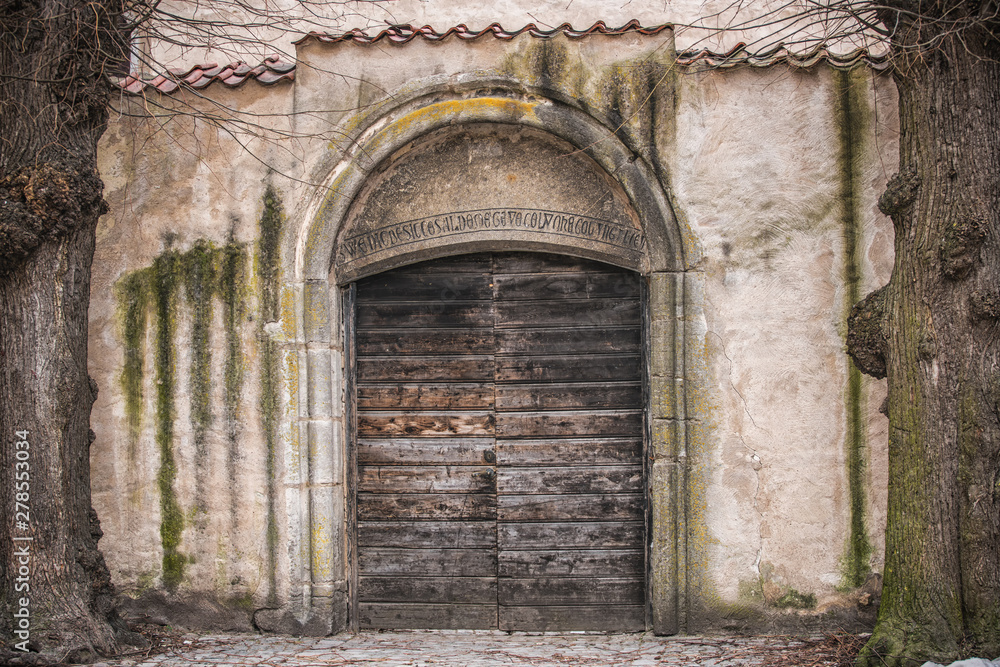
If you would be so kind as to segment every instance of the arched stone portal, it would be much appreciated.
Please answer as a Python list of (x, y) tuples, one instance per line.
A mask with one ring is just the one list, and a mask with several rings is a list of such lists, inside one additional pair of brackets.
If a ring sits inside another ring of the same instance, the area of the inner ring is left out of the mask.
[(373, 121), (360, 132), (351, 155), (332, 170), (326, 196), (316, 202), (288, 248), (292, 278), (286, 286), (295, 308), (285, 314), (285, 364), (287, 402), (281, 428), (286, 447), (284, 477), (293, 612), (317, 629), (338, 630), (352, 625), (354, 488), (357, 482), (349, 447), (355, 422), (353, 397), (349, 385), (353, 359), (351, 285), (360, 278), (427, 259), (484, 251), (544, 252), (596, 260), (635, 271), (644, 277), (643, 319), (646, 330), (643, 376), (644, 483), (650, 522), (644, 569), (649, 624), (657, 634), (677, 633), (686, 598), (684, 512), (685, 504), (684, 331), (684, 249), (666, 194), (649, 167), (594, 118), (570, 106), (540, 97), (500, 94), (493, 90), (417, 97)]

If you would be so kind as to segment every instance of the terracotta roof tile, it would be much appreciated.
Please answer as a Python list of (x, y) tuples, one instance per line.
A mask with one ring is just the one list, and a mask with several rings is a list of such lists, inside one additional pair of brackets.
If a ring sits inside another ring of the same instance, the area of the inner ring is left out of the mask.
[(251, 78), (264, 85), (271, 85), (283, 80), (294, 81), (295, 66), (293, 62), (282, 61), (278, 55), (272, 55), (256, 66), (251, 66), (245, 63), (236, 62), (221, 66), (216, 63), (206, 63), (186, 69), (170, 69), (167, 74), (161, 74), (151, 79), (143, 79), (130, 75), (120, 81), (120, 85), (125, 92), (132, 94), (140, 94), (153, 90), (166, 94), (174, 93), (184, 85), (197, 90), (204, 89), (217, 81), (230, 88), (238, 87)]
[[(324, 44), (346, 43), (368, 45), (382, 41), (394, 44), (405, 44), (417, 38), (438, 43), (452, 37), (468, 41), (490, 36), (503, 40), (511, 40), (522, 34), (547, 40), (561, 33), (576, 40), (593, 34), (618, 35), (633, 33), (644, 35), (656, 35), (673, 27), (670, 23), (646, 28), (633, 20), (618, 28), (610, 28), (601, 20), (585, 30), (576, 30), (568, 22), (550, 30), (544, 30), (531, 23), (513, 32), (506, 30), (497, 22), (479, 31), (471, 31), (463, 23), (439, 33), (429, 26), (415, 28), (409, 25), (393, 25), (372, 36), (358, 29), (335, 35), (327, 33), (312, 32), (295, 41), (296, 46), (312, 41)], [(751, 52), (745, 43), (740, 43), (727, 52), (721, 53), (704, 50), (692, 50), (679, 53), (677, 63), (682, 66), (726, 69), (743, 66), (767, 67), (779, 64), (805, 68), (824, 62), (834, 67), (846, 69), (862, 63), (877, 71), (886, 71), (891, 65), (888, 54), (877, 55), (860, 48), (845, 54), (834, 53), (822, 46), (805, 53), (789, 51), (783, 44), (763, 52)], [(251, 78), (264, 85), (272, 85), (281, 81), (294, 81), (296, 66), (294, 62), (283, 61), (275, 54), (256, 66), (235, 62), (225, 66), (208, 63), (185, 69), (172, 69), (151, 79), (140, 79), (131, 75), (119, 82), (124, 91), (135, 95), (152, 90), (167, 94), (175, 93), (184, 84), (199, 91), (218, 81), (229, 88), (236, 88)]]
[(443, 32), (437, 32), (430, 26), (415, 28), (410, 25), (392, 25), (373, 36), (357, 29), (337, 35), (312, 31), (295, 42), (296, 46), (311, 41), (330, 44), (346, 42), (365, 45), (377, 43), (383, 41), (398, 44), (405, 44), (419, 37), (432, 42), (443, 41), (452, 36), (468, 41), (490, 36), (503, 40), (511, 40), (520, 35), (526, 33), (533, 37), (546, 39), (562, 34), (575, 39), (582, 38), (593, 34), (618, 35), (633, 32), (644, 35), (655, 35), (672, 28), (671, 23), (652, 27), (643, 27), (634, 19), (619, 28), (610, 28), (602, 21), (598, 21), (586, 30), (578, 30), (568, 23), (564, 23), (550, 30), (542, 29), (532, 22), (518, 30), (508, 32), (498, 23), (493, 23), (480, 31), (473, 31), (463, 24), (452, 27)]
[(845, 54), (832, 53), (828, 48), (821, 46), (810, 51), (801, 53), (789, 51), (783, 44), (762, 52), (750, 52), (745, 43), (740, 43), (725, 53), (718, 53), (705, 50), (694, 50), (678, 53), (677, 64), (688, 67), (701, 66), (706, 68), (725, 69), (743, 66), (762, 68), (782, 64), (802, 68), (807, 68), (823, 62), (840, 69), (850, 69), (861, 62), (877, 71), (885, 71), (892, 65), (888, 54), (874, 55), (866, 49), (859, 48)]

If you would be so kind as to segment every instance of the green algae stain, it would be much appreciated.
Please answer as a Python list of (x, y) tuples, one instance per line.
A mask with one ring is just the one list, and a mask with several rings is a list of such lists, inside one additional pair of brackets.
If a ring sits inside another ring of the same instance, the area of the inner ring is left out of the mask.
[(277, 444), (279, 372), (278, 365), (279, 349), (264, 329), (264, 323), (278, 321), (280, 312), (280, 241), (284, 217), (283, 209), (278, 193), (269, 185), (264, 194), (255, 266), (255, 271), (260, 293), (260, 307), (261, 315), (258, 326), (261, 360), (261, 392), (260, 405), (267, 452), (266, 460), (268, 517), (267, 526), (267, 538), (269, 589), (268, 598), (270, 603), (276, 602), (277, 586), (276, 575), (278, 542), (276, 508), (275, 469)]
[(135, 462), (137, 454), (137, 445), (142, 426), (145, 343), (149, 292), (145, 272), (136, 272), (126, 277), (115, 286), (122, 332), (124, 360), (120, 380), (124, 398), (129, 441), (129, 460)]
[(180, 258), (188, 310), (191, 316), (190, 347), (191, 360), (189, 389), (190, 395), (190, 418), (193, 429), (193, 438), (198, 458), (204, 458), (206, 433), (212, 421), (211, 404), (211, 335), (213, 308), (213, 296), (215, 280), (214, 259), (214, 249), (210, 241), (200, 240)]
[(180, 257), (176, 251), (168, 250), (155, 259), (150, 274), (150, 280), (155, 321), (155, 340), (154, 363), (156, 388), (155, 437), (160, 456), (160, 467), (157, 477), (160, 500), (161, 518), (160, 533), (163, 552), (162, 562), (164, 587), (174, 592), (183, 578), (186, 559), (179, 549), (184, 523), (183, 513), (177, 500), (174, 485), (177, 473), (173, 447), (175, 406), (174, 338), (176, 327), (176, 303)]
[(224, 376), (225, 386), (225, 402), (226, 416), (230, 426), (230, 439), (235, 437), (235, 428), (243, 377), (243, 364), (239, 333), (239, 325), (245, 314), (245, 281), (246, 249), (231, 239), (217, 254), (218, 263), (217, 284), (218, 295), (221, 302), (226, 343), (226, 355)]
[(234, 423), (239, 403), (242, 379), (242, 356), (239, 345), (238, 325), (245, 309), (243, 284), (246, 249), (232, 240), (220, 249), (207, 240), (199, 240), (186, 252), (168, 249), (155, 258), (152, 265), (124, 276), (116, 286), (125, 358), (120, 377), (130, 438), (130, 452), (135, 458), (143, 420), (145, 341), (148, 326), (153, 330), (154, 438), (161, 459), (157, 477), (161, 513), (160, 536), (163, 553), (162, 566), (163, 586), (172, 593), (180, 585), (190, 558), (180, 551), (182, 532), (205, 507), (200, 494), (187, 518), (176, 496), (177, 467), (174, 450), (177, 390), (176, 370), (177, 324), (179, 317), (190, 319), (190, 339), (184, 342), (191, 354), (188, 393), (190, 420), (198, 466), (205, 465), (207, 432), (212, 422), (212, 336), (214, 303), (218, 299), (221, 303), (226, 339), (225, 402), (227, 418)]
[[(858, 198), (863, 150), (862, 143), (867, 131), (865, 90), (866, 74), (864, 70), (838, 70), (833, 73), (836, 99), (835, 110), (840, 146), (838, 163), (841, 183), (840, 197), (843, 204), (842, 220), (844, 241), (845, 321), (853, 305), (861, 300), (861, 259), (863, 236), (862, 224), (858, 211)], [(846, 555), (843, 562), (844, 585), (849, 588), (861, 586), (870, 572), (870, 561), (873, 551), (868, 535), (866, 515), (866, 430), (864, 405), (865, 396), (861, 373), (853, 363), (848, 360), (847, 402), (847, 471), (850, 500), (850, 532)]]

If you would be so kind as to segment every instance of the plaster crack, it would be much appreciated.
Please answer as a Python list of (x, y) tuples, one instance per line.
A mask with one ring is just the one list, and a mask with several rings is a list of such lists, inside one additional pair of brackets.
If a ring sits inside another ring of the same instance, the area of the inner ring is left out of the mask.
[[(721, 351), (723, 355), (729, 363), (728, 379), (731, 387), (735, 393), (739, 396), (746, 414), (755, 428), (759, 428), (749, 410), (747, 402), (745, 398), (733, 381), (732, 376), (734, 363), (727, 353), (725, 342), (721, 335), (714, 331), (707, 331), (716, 336), (719, 340), (721, 344)], [(747, 446), (744, 441), (744, 446)]]
[[(759, 518), (758, 527), (758, 546), (754, 563), (754, 568), (758, 575), (759, 581), (763, 582), (763, 576), (761, 569), (762, 556), (764, 549), (764, 514), (760, 507), (759, 501), (761, 490), (761, 484), (760, 471), (763, 467), (763, 463), (756, 449), (747, 444), (742, 433), (736, 432), (741, 444), (750, 454), (750, 462), (755, 478), (755, 488), (752, 507)], [(746, 415), (753, 427), (762, 430), (766, 433), (766, 429), (762, 429), (755, 421), (749, 409), (748, 403), (745, 397), (736, 386), (732, 377), (734, 364), (726, 349), (725, 341), (720, 334), (712, 330), (707, 331), (719, 338), (721, 353), (729, 363), (728, 377), (731, 388), (739, 397)]]

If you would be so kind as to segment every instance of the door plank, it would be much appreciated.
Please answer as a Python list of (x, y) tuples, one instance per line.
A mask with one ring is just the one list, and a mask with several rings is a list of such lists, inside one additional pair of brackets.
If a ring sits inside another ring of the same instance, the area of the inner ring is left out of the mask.
[(437, 409), (489, 409), (494, 407), (495, 395), (495, 384), (485, 383), (409, 384), (360, 384), (356, 386), (356, 405), (358, 410), (382, 410), (394, 408), (405, 409), (425, 409), (431, 407)]
[(502, 494), (551, 494), (640, 493), (643, 489), (643, 471), (641, 465), (621, 465), (617, 466), (595, 466), (520, 468), (500, 468), (497, 472), (497, 491)]
[(576, 354), (641, 353), (641, 333), (639, 328), (633, 325), (614, 327), (588, 321), (571, 328), (531, 328), (501, 329), (496, 331), (495, 342), (497, 353), (505, 355), (527, 354), (546, 355), (557, 354), (569, 350)]
[(591, 495), (504, 495), (497, 498), (497, 512), (499, 521), (526, 521), (535, 522), (613, 520), (635, 520), (643, 517), (643, 494), (596, 494)]
[(598, 326), (637, 325), (641, 324), (641, 305), (639, 299), (593, 299), (585, 302), (544, 300), (534, 301), (497, 301), (495, 305), (496, 315), (496, 328), (503, 329), (530, 327), (578, 327), (582, 325)]
[(498, 600), (501, 605), (563, 605), (582, 604), (587, 605), (640, 604), (644, 604), (644, 580), (640, 577), (604, 578), (560, 577), (506, 578), (501, 577), (499, 581)]
[(501, 549), (499, 556), (499, 577), (531, 577), (562, 576), (583, 577), (642, 577), (645, 570), (644, 553), (640, 550), (579, 550), (513, 551)]
[(439, 493), (494, 493), (496, 488), (495, 472), (492, 467), (472, 466), (359, 465), (358, 470), (357, 488), (359, 492), (380, 493), (418, 493), (422, 494)]
[(495, 549), (425, 549), (377, 548), (371, 547), (358, 552), (359, 566), (362, 576), (385, 575), (475, 577), (496, 576), (497, 570), (497, 555)]
[(619, 355), (574, 355), (566, 354), (555, 356), (496, 356), (496, 382), (582, 382), (627, 380), (641, 376), (641, 360), (639, 355), (635, 353)]
[(497, 542), (497, 527), (494, 521), (455, 521), (360, 521), (357, 527), (357, 540), (359, 547), (397, 547), (404, 545), (409, 548), (494, 548)]
[(492, 382), (494, 378), (494, 356), (466, 355), (464, 356), (429, 357), (387, 356), (377, 357), (371, 356), (359, 357), (356, 362), (357, 381), (359, 385), (375, 382), (453, 381), (458, 382), (479, 381)]
[(492, 354), (496, 348), (496, 341), (492, 327), (479, 329), (459, 329), (395, 328), (387, 329), (371, 329), (359, 331), (356, 337), (356, 347), (358, 358), (370, 355), (391, 355), (428, 356), (466, 354)]
[(495, 442), (493, 438), (397, 438), (377, 440), (373, 439), (358, 440), (356, 455), (358, 465), (374, 464), (403, 465), (432, 465), (437, 464), (470, 465), (493, 464)]
[(359, 333), (368, 328), (427, 328), (480, 328), (493, 326), (494, 308), (492, 302), (445, 302), (432, 304), (417, 302), (389, 303), (367, 302), (357, 304), (356, 323)]
[(450, 413), (429, 413), (415, 412), (407, 414), (372, 412), (358, 412), (357, 419), (357, 432), (360, 438), (380, 438), (396, 436), (405, 436), (416, 437), (420, 436), (463, 435), (470, 436), (494, 434), (494, 415), (488, 412)]
[(642, 438), (615, 437), (602, 438), (529, 439), (519, 440), (499, 440), (496, 444), (496, 457), (498, 465), (505, 466), (567, 465), (592, 465), (623, 463), (642, 463)]
[(496, 414), (495, 432), (498, 438), (505, 438), (551, 436), (630, 436), (641, 431), (643, 416), (641, 410), (617, 411), (555, 412), (500, 412)]
[(590, 548), (594, 549), (637, 548), (643, 544), (644, 525), (643, 521), (605, 521), (601, 522), (499, 523), (497, 530), (498, 543), (501, 550), (515, 550), (538, 549), (545, 550)]
[(627, 272), (574, 272), (568, 271), (557, 273), (533, 273), (499, 274), (494, 277), (494, 281), (496, 298), (500, 300), (550, 299), (589, 299), (602, 297), (623, 298), (638, 298), (641, 279), (638, 274)]
[(440, 270), (423, 272), (399, 270), (386, 273), (381, 276), (359, 281), (358, 296), (367, 301), (398, 301), (403, 294), (407, 300), (427, 302), (442, 302), (492, 299), (493, 294), (492, 277), (488, 271), (457, 273), (448, 271), (444, 272)]
[(359, 580), (358, 595), (362, 602), (415, 602), (476, 603), (495, 604), (497, 597), (497, 581), (495, 577), (459, 577), (453, 576), (437, 577), (389, 576), (360, 576)]
[(582, 409), (586, 408), (603, 409), (613, 409), (642, 408), (642, 388), (639, 382), (605, 382), (588, 384), (582, 382), (573, 384), (501, 384), (495, 386), (495, 401), (497, 410), (505, 411)]
[(530, 631), (534, 632), (559, 631), (636, 632), (645, 630), (645, 605), (593, 605), (591, 606), (501, 606), (499, 610), (499, 628), (504, 631)]
[(385, 494), (357, 493), (357, 515), (359, 520), (393, 520), (404, 519), (449, 520), (453, 519), (476, 520), (484, 520), (495, 519), (497, 514), (497, 497), (492, 494)]
[(497, 607), (495, 603), (490, 605), (458, 604), (428, 604), (380, 603), (360, 602), (358, 606), (359, 624), (362, 629), (476, 629), (485, 630), (497, 628)]
[(616, 268), (599, 261), (563, 255), (536, 253), (512, 252), (508, 253), (493, 253), (493, 271), (495, 275), (500, 275), (516, 273), (554, 273), (577, 272), (595, 272), (606, 271)]

